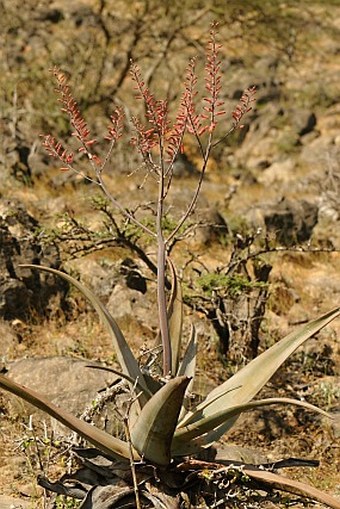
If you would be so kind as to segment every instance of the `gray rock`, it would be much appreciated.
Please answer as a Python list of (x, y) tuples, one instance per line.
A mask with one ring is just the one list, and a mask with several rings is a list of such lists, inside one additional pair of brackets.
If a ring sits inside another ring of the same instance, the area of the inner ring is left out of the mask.
[(193, 230), (189, 238), (190, 244), (196, 245), (207, 246), (212, 243), (219, 240), (223, 236), (227, 235), (230, 232), (226, 221), (222, 214), (214, 207), (208, 207), (198, 211), (196, 215), (198, 225)]
[(29, 501), (17, 498), (15, 498), (7, 496), (0, 495), (0, 505), (1, 509), (33, 509), (33, 503)]
[(153, 303), (141, 292), (137, 290), (127, 287), (123, 282), (117, 284), (114, 289), (107, 304), (107, 308), (115, 319), (122, 319), (128, 317), (150, 328), (157, 328), (158, 322), (156, 308), (153, 307)]
[(332, 416), (334, 419), (331, 423), (332, 430), (336, 439), (339, 439), (340, 437), (340, 408), (339, 411), (335, 412), (332, 412)]
[(46, 315), (53, 307), (53, 300), (62, 308), (65, 303), (65, 297), (68, 286), (65, 281), (48, 274), (21, 268), (18, 264), (40, 264), (56, 268), (60, 267), (59, 247), (54, 242), (42, 242), (37, 235), (39, 224), (26, 210), (21, 203), (3, 199), (0, 204), (0, 317), (7, 319), (17, 318), (21, 319), (25, 318), (31, 313), (32, 309), (39, 314)]
[(143, 275), (138, 266), (136, 262), (130, 258), (125, 258), (122, 262), (120, 266), (120, 273), (125, 277), (126, 285), (130, 288), (145, 294), (147, 290), (147, 283), (146, 279)]
[(114, 264), (109, 262), (106, 263), (105, 260), (98, 261), (98, 260), (87, 257), (78, 259), (67, 262), (66, 267), (67, 272), (72, 273), (76, 272), (79, 276), (81, 282), (92, 290), (98, 298), (99, 298), (105, 303), (110, 296), (116, 282), (117, 276)]
[[(65, 409), (75, 415), (80, 415), (95, 399), (98, 395), (98, 391), (104, 389), (117, 380), (117, 376), (106, 371), (88, 368), (89, 361), (60, 357), (53, 357), (51, 358), (43, 358), (23, 359), (7, 364), (8, 371), (7, 376), (16, 382), (26, 386), (38, 392), (55, 404)], [(35, 414), (39, 411), (30, 405), (24, 404), (16, 398), (11, 397), (11, 405), (17, 414)], [(54, 429), (58, 432), (65, 432), (65, 428), (55, 422), (57, 421), (52, 420)]]
[(325, 134), (314, 139), (308, 144), (304, 145), (299, 156), (299, 164), (305, 165), (308, 169), (310, 173), (317, 171), (324, 171), (325, 165), (325, 157), (329, 152), (334, 150), (334, 143), (335, 135), (331, 134)]
[(318, 220), (318, 208), (315, 204), (302, 200), (298, 202), (284, 199), (275, 207), (270, 211), (265, 214), (264, 219), (267, 230), (273, 232), (280, 244), (288, 246), (307, 241), (311, 237), (313, 230)]
[(230, 460), (253, 464), (258, 464), (267, 462), (268, 460), (266, 456), (260, 452), (249, 448), (236, 445), (224, 444), (216, 448), (218, 449), (215, 458), (213, 458), (217, 461), (222, 460)]
[(185, 177), (193, 175), (197, 175), (199, 172), (197, 168), (194, 164), (188, 157), (184, 152), (183, 154), (179, 154), (174, 164), (173, 171), (175, 176), (178, 177)]
[(304, 136), (309, 133), (313, 131), (317, 123), (317, 119), (315, 113), (309, 110), (301, 109), (295, 109), (289, 113), (292, 120), (292, 125), (294, 126), (294, 130), (298, 133), (299, 136)]
[(27, 185), (31, 185), (32, 181), (31, 179), (32, 175), (32, 167), (30, 162), (31, 150), (29, 143), (25, 140), (23, 136), (18, 136), (15, 140), (11, 140), (7, 145), (6, 150), (5, 168), (8, 168), (9, 175), (13, 177), (17, 180)]
[(277, 155), (277, 149), (278, 129), (275, 128), (275, 122), (280, 114), (280, 105), (272, 102), (270, 102), (261, 107), (261, 114), (254, 113), (255, 117), (249, 124), (249, 129), (245, 138), (242, 134), (242, 144), (239, 143), (239, 138), (233, 154), (239, 164), (244, 164), (248, 166), (248, 160), (251, 159), (268, 161), (272, 161)]
[(0, 346), (0, 361), (10, 355), (12, 351), (14, 346), (17, 344), (18, 340), (17, 336), (12, 328), (9, 323), (5, 321), (0, 319), (0, 335), (1, 339)]
[(245, 212), (245, 216), (249, 224), (254, 228), (258, 228), (265, 229), (276, 237), (276, 240), (282, 245), (288, 246), (307, 241), (310, 239), (318, 222), (318, 215), (319, 209), (317, 205), (308, 201), (302, 200), (298, 201), (284, 198), (278, 203), (265, 203), (251, 208)]
[(49, 22), (54, 24), (58, 23), (64, 19), (64, 15), (62, 11), (62, 10), (55, 8), (47, 7), (49, 8), (44, 8), (42, 9), (37, 17), (38, 20), (44, 22)]
[(258, 178), (258, 182), (259, 182), (265, 186), (271, 186), (274, 184), (279, 183), (280, 185), (287, 184), (296, 178), (295, 165), (296, 165), (295, 161), (291, 158), (287, 158), (287, 159), (275, 162), (265, 169), (262, 172)]

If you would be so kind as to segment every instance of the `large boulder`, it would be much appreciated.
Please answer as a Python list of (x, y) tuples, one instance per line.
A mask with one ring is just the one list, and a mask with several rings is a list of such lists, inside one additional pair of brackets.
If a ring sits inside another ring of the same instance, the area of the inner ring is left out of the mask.
[(29, 509), (32, 507), (32, 503), (30, 500), (26, 500), (22, 498), (15, 498), (3, 495), (0, 495), (0, 505), (1, 509)]
[[(94, 400), (108, 387), (118, 381), (118, 377), (113, 373), (88, 367), (89, 361), (56, 356), (54, 357), (21, 359), (11, 362), (6, 366), (7, 376), (16, 382), (38, 392), (56, 405), (75, 415), (80, 415), (87, 411), (91, 412)], [(37, 409), (28, 404), (22, 404), (22, 401), (10, 396), (11, 412), (20, 415), (41, 414)], [(99, 425), (104, 419), (112, 431), (117, 424), (114, 412), (115, 403), (111, 400), (105, 402), (105, 409), (108, 410), (108, 403), (111, 402), (109, 417), (96, 414), (95, 420)], [(52, 419), (53, 428), (58, 433), (65, 433), (65, 428)], [(99, 399), (96, 405), (100, 406)]]
[(65, 281), (50, 274), (21, 268), (19, 264), (31, 264), (44, 265), (55, 268), (59, 268), (61, 264), (59, 248), (53, 241), (43, 240), (39, 234), (40, 225), (36, 219), (30, 215), (21, 203), (5, 199), (1, 199), (0, 204), (0, 318), (9, 319), (17, 318), (22, 319), (27, 318), (32, 311), (37, 315), (46, 315), (56, 307), (65, 307), (65, 298), (68, 286)]
[(310, 240), (314, 228), (318, 220), (318, 206), (312, 203), (304, 200), (298, 201), (284, 199), (264, 215), (264, 219), (267, 230), (274, 233), (278, 242), (285, 246), (291, 246), (295, 244)]

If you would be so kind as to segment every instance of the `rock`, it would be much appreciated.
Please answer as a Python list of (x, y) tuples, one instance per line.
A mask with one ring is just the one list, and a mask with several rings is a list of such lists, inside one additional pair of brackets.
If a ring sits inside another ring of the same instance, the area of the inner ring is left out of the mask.
[(245, 218), (250, 226), (255, 229), (265, 229), (275, 235), (276, 239), (281, 245), (290, 246), (300, 242), (304, 242), (310, 239), (318, 222), (319, 207), (315, 204), (304, 200), (298, 201), (284, 198), (278, 204), (266, 203), (251, 208), (245, 212)]
[(263, 156), (259, 155), (261, 156), (253, 157), (249, 157), (247, 161), (247, 168), (250, 170), (264, 170), (271, 166), (272, 163)]
[(108, 261), (93, 259), (90, 256), (78, 259), (67, 262), (66, 267), (67, 271), (71, 273), (76, 271), (79, 276), (81, 282), (92, 290), (96, 295), (99, 298), (105, 303), (109, 298), (117, 281), (117, 271), (113, 263)]
[(310, 239), (314, 228), (318, 220), (318, 208), (316, 205), (306, 201), (295, 201), (283, 199), (278, 205), (264, 215), (264, 219), (267, 230), (274, 233), (278, 242), (282, 245), (289, 246), (306, 241)]
[(332, 416), (334, 420), (331, 423), (332, 430), (336, 439), (339, 439), (340, 437), (340, 408), (338, 411), (334, 412), (331, 413)]
[(340, 148), (334, 147), (323, 155), (324, 170), (320, 176), (320, 172), (316, 173), (315, 177), (319, 190), (321, 191), (320, 200), (321, 215), (328, 217), (334, 222), (340, 217), (340, 202), (339, 198), (340, 188)]
[(27, 500), (5, 496), (0, 495), (0, 505), (1, 509), (28, 509), (32, 507), (32, 502), (29, 500)]
[(121, 274), (125, 276), (127, 286), (131, 289), (141, 292), (143, 294), (145, 294), (147, 290), (147, 286), (146, 279), (142, 274), (139, 269), (137, 264), (133, 260), (129, 258), (125, 258), (121, 264), (120, 270)]
[(261, 113), (254, 111), (254, 117), (249, 124), (249, 131), (244, 139), (242, 135), (242, 145), (238, 143), (233, 155), (238, 162), (238, 164), (245, 164), (248, 168), (248, 160), (251, 159), (255, 160), (272, 161), (277, 157), (277, 139), (280, 132), (274, 127), (278, 117), (282, 116), (284, 114), (281, 110), (280, 105), (272, 102), (269, 102), (261, 107)]
[(27, 185), (31, 185), (32, 170), (30, 164), (29, 160), (31, 151), (29, 147), (24, 143), (19, 140), (16, 140), (12, 147), (8, 146), (7, 163), (9, 163), (11, 170), (11, 175), (17, 180)]
[(238, 461), (251, 464), (258, 464), (265, 463), (269, 460), (265, 455), (258, 451), (254, 449), (249, 448), (236, 445), (224, 444), (217, 447), (216, 455), (214, 459), (218, 462), (219, 460), (230, 461)]
[[(55, 404), (65, 409), (69, 412), (75, 415), (79, 415), (90, 405), (97, 396), (99, 391), (106, 388), (110, 384), (117, 380), (117, 376), (111, 373), (106, 371), (88, 368), (89, 361), (62, 357), (52, 357), (50, 358), (43, 358), (21, 359), (8, 364), (8, 369), (7, 376), (16, 382), (35, 390)], [(11, 397), (11, 405), (17, 414), (36, 413), (40, 411), (28, 404), (24, 403), (16, 398)], [(65, 433), (65, 429), (56, 421), (52, 419), (53, 427), (56, 431)]]
[(0, 319), (0, 335), (1, 339), (0, 346), (0, 360), (7, 357), (12, 352), (14, 345), (16, 345), (18, 341), (17, 335), (6, 321)]
[[(144, 294), (140, 291), (128, 287), (123, 282), (117, 284), (114, 289), (107, 304), (107, 308), (115, 319), (122, 319), (127, 317), (131, 320), (135, 320), (141, 324), (145, 325), (149, 328), (158, 328), (158, 321), (156, 308), (153, 308), (153, 304), (150, 300), (145, 298)], [(155, 311), (150, 312), (151, 308)]]
[(185, 153), (183, 153), (178, 155), (174, 164), (173, 170), (174, 174), (174, 176), (179, 177), (186, 177), (194, 175), (197, 175), (199, 172), (197, 168), (194, 164), (188, 157)]
[(56, 189), (60, 192), (66, 187), (78, 188), (81, 187), (88, 186), (89, 184), (87, 180), (83, 178), (83, 176), (75, 172), (69, 171), (60, 172), (51, 177), (49, 185), (52, 189)]
[(315, 113), (311, 112), (308, 110), (302, 110), (298, 109), (291, 112), (291, 116), (293, 121), (292, 124), (297, 132), (299, 136), (303, 136), (313, 131), (317, 123), (317, 119)]
[(41, 11), (37, 17), (37, 19), (41, 22), (49, 22), (53, 24), (56, 24), (60, 22), (65, 18), (64, 14), (61, 9), (53, 8), (50, 8), (42, 10)]
[(88, 27), (89, 26), (96, 26), (96, 15), (94, 11), (91, 6), (85, 5), (81, 3), (71, 3), (70, 8), (72, 4), (72, 10), (71, 15), (74, 23), (76, 27), (84, 26)]
[(318, 120), (318, 128), (323, 136), (332, 133), (336, 135), (339, 133), (340, 123), (340, 104), (337, 100), (336, 103), (328, 108)]
[(295, 179), (295, 161), (291, 158), (287, 158), (287, 159), (275, 162), (268, 167), (264, 170), (262, 172), (258, 178), (258, 182), (266, 186), (271, 186), (276, 183), (285, 184), (289, 183), (293, 179)]
[(17, 318), (22, 319), (26, 318), (33, 310), (42, 316), (53, 310), (53, 301), (61, 309), (65, 304), (65, 298), (68, 285), (65, 281), (50, 274), (20, 268), (18, 264), (40, 264), (59, 269), (61, 263), (58, 246), (52, 242), (42, 242), (37, 234), (39, 227), (39, 222), (29, 214), (21, 203), (9, 200), (3, 199), (0, 202), (0, 317), (7, 319)]
[(191, 243), (195, 245), (207, 246), (230, 232), (226, 220), (216, 208), (209, 207), (204, 209), (199, 210), (196, 214), (195, 220), (197, 220), (198, 226), (193, 229), (192, 235), (190, 238)]
[(305, 165), (308, 169), (309, 173), (320, 171), (324, 171), (325, 165), (325, 157), (330, 151), (334, 150), (334, 143), (335, 137), (331, 133), (326, 135), (320, 136), (311, 141), (309, 144), (304, 145), (299, 156), (299, 164)]
[(0, 287), (1, 291), (0, 298), (0, 316), (8, 319), (16, 316), (21, 318), (26, 314), (24, 310), (28, 310), (30, 300), (33, 296), (31, 291), (27, 288), (23, 282), (13, 278), (0, 278)]
[(119, 263), (109, 261), (100, 263), (97, 259), (85, 258), (73, 261), (67, 263), (67, 270), (76, 270), (82, 283), (91, 289), (96, 295), (105, 305), (108, 310), (116, 320), (130, 318), (129, 322), (136, 321), (150, 329), (150, 327), (157, 327), (157, 316), (150, 317), (150, 301), (144, 297), (147, 290), (147, 280), (142, 271), (146, 269), (140, 264), (128, 257), (124, 259)]

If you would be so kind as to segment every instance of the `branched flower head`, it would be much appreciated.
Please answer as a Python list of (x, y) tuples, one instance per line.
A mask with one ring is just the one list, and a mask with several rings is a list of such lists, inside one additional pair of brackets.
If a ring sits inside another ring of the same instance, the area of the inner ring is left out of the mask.
[(152, 159), (152, 151), (157, 144), (158, 144), (154, 129), (152, 128), (147, 129), (137, 117), (132, 117), (132, 122), (134, 126), (136, 135), (131, 138), (131, 143), (136, 146), (138, 150), (142, 156), (144, 162), (148, 164)]
[(82, 145), (77, 151), (86, 153), (89, 159), (99, 165), (101, 160), (91, 151), (91, 147), (95, 144), (97, 140), (90, 137), (90, 130), (80, 111), (77, 103), (73, 96), (65, 74), (61, 72), (59, 68), (54, 67), (51, 71), (57, 81), (56, 91), (59, 96), (59, 101), (62, 106), (61, 111), (66, 112), (69, 117), (71, 126), (74, 130), (72, 136), (76, 137)]
[(206, 75), (205, 81), (208, 94), (204, 99), (205, 104), (203, 108), (204, 112), (199, 115), (196, 110), (195, 99), (197, 92), (196, 87), (197, 83), (196, 64), (196, 59), (192, 58), (189, 62), (186, 73), (185, 85), (185, 89), (181, 99), (180, 105), (174, 126), (170, 132), (169, 141), (169, 146), (167, 151), (170, 157), (177, 153), (181, 145), (185, 130), (194, 135), (201, 146), (200, 137), (206, 132), (212, 133), (217, 125), (217, 117), (226, 113), (222, 108), (224, 101), (220, 99), (221, 85), (221, 62), (219, 58), (219, 52), (221, 45), (217, 43), (217, 23), (213, 23), (211, 27), (210, 38), (207, 47), (207, 54), (205, 67)]
[(196, 59), (192, 57), (187, 67), (184, 87), (184, 91), (181, 98), (176, 118), (172, 127), (169, 131), (167, 139), (167, 153), (171, 163), (182, 149), (183, 138), (186, 130), (189, 132), (198, 134), (200, 127), (200, 119), (196, 112), (195, 107), (194, 99), (197, 94), (196, 88), (197, 80), (197, 76), (195, 71)]
[(252, 103), (255, 102), (256, 89), (255, 85), (246, 89), (243, 94), (238, 104), (232, 113), (233, 121), (233, 128), (241, 128), (245, 127), (240, 123), (244, 115), (252, 110)]
[(219, 50), (221, 49), (221, 45), (217, 41), (217, 32), (218, 24), (213, 22), (210, 32), (210, 38), (207, 46), (205, 71), (206, 73), (205, 81), (208, 94), (204, 99), (205, 104), (203, 108), (204, 112), (201, 116), (202, 120), (207, 121), (207, 124), (200, 129), (200, 135), (207, 131), (212, 133), (216, 127), (217, 123), (217, 117), (225, 114), (225, 110), (222, 108), (224, 105), (224, 101), (220, 99), (221, 86), (221, 61), (219, 58)]
[(42, 135), (43, 141), (42, 145), (46, 150), (49, 155), (55, 159), (58, 159), (66, 165), (60, 169), (63, 171), (66, 171), (70, 169), (74, 159), (74, 153), (65, 149), (61, 142), (57, 140), (51, 135)]
[(111, 123), (108, 127), (107, 129), (108, 133), (106, 137), (105, 136), (105, 140), (112, 142), (114, 145), (121, 137), (123, 133), (123, 129), (124, 113), (122, 108), (119, 107), (118, 106), (110, 117)]
[(145, 106), (146, 116), (147, 119), (157, 140), (159, 141), (163, 140), (165, 135), (169, 131), (168, 110), (168, 104), (167, 100), (156, 100), (154, 96), (146, 85), (142, 77), (141, 72), (137, 64), (132, 63), (131, 68), (131, 74), (132, 78), (135, 83), (135, 89), (138, 93), (137, 98), (143, 100)]
[[(197, 112), (196, 102), (197, 90), (196, 58), (192, 58), (187, 67), (183, 92), (174, 122), (171, 126), (168, 116), (168, 100), (157, 100), (147, 85), (137, 64), (132, 63), (130, 72), (137, 92), (137, 99), (143, 100), (145, 111), (144, 122), (137, 117), (131, 118), (135, 128), (135, 135), (131, 141), (138, 149), (148, 169), (159, 171), (165, 177), (169, 177), (167, 185), (170, 185), (174, 162), (179, 153), (183, 151), (183, 141), (186, 133), (194, 136), (203, 157), (203, 167), (205, 168), (211, 149), (237, 128), (241, 128), (241, 118), (252, 109), (251, 103), (255, 100), (255, 88), (251, 87), (245, 91), (239, 103), (232, 114), (234, 126), (217, 142), (213, 143), (213, 136), (219, 117), (224, 114), (224, 102), (221, 98), (221, 61), (219, 57), (220, 45), (217, 40), (217, 23), (212, 23), (209, 40), (206, 51), (205, 78), (206, 95), (203, 99), (203, 108), (201, 112)], [(109, 159), (113, 149), (123, 132), (124, 113), (122, 108), (116, 108), (110, 118), (111, 123), (108, 127), (105, 139), (111, 143), (103, 162), (92, 150), (97, 140), (91, 137), (90, 130), (73, 96), (65, 74), (55, 66), (51, 71), (56, 80), (56, 90), (63, 110), (69, 117), (73, 135), (80, 144), (78, 152), (86, 154), (96, 175), (101, 174)], [(51, 156), (60, 160), (64, 165), (62, 169), (72, 169), (74, 154), (51, 136), (44, 137), (43, 145)], [(209, 133), (205, 147), (201, 137), (204, 133)], [(155, 153), (159, 158), (158, 163), (154, 162)]]

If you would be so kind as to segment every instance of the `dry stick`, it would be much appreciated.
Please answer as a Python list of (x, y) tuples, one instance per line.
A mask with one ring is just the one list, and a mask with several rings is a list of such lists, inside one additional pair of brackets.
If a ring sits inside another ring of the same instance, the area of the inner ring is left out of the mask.
[(98, 184), (102, 190), (105, 195), (114, 206), (116, 208), (128, 219), (143, 230), (146, 233), (152, 237), (155, 237), (155, 233), (142, 223), (139, 221), (132, 215), (120, 204), (118, 200), (115, 199), (107, 188), (102, 178), (102, 176), (97, 174)]
[[(29, 425), (24, 427), (27, 428), (29, 433), (30, 433), (32, 442), (33, 442), (35, 447), (36, 455), (41, 473), (45, 475), (44, 463), (41, 455), (40, 448), (38, 444), (38, 438), (36, 433), (34, 429), (33, 421), (33, 417), (34, 416), (30, 415), (29, 420)], [(31, 451), (27, 452), (25, 448), (24, 452), (27, 461), (32, 475), (35, 475), (36, 471), (34, 467), (30, 456), (34, 454)], [(46, 491), (44, 488), (43, 503), (45, 508), (47, 507), (46, 502), (47, 504), (46, 495)], [(48, 471), (48, 467), (50, 458), (50, 453), (51, 447), (49, 447), (48, 449), (47, 468)], [(47, 435), (46, 424), (44, 420), (45, 436)], [(51, 436), (51, 444), (52, 442), (52, 435)]]
[[(123, 422), (125, 437), (126, 435), (126, 441), (128, 445), (129, 455), (129, 461), (131, 472), (134, 492), (136, 504), (136, 509), (142, 509), (139, 494), (138, 487), (138, 483), (134, 459), (134, 452), (131, 437), (129, 423), (129, 414), (132, 406), (134, 402), (138, 399), (141, 394), (141, 392), (134, 397), (133, 395), (135, 392), (138, 385), (138, 376), (135, 381), (134, 385), (130, 390), (130, 397), (127, 403), (127, 407), (124, 413), (116, 406), (114, 410), (119, 419)], [(105, 369), (109, 371), (113, 371), (112, 369), (103, 367), (91, 366), (87, 366), (93, 368)]]
[(128, 416), (126, 415), (123, 419), (124, 429), (129, 448), (130, 456), (129, 461), (130, 459), (130, 467), (132, 476), (133, 486), (136, 504), (136, 509), (142, 509), (139, 495), (138, 484), (136, 473), (135, 465), (133, 457), (133, 451), (130, 432), (129, 427)]
[[(66, 163), (62, 161), (67, 168), (71, 171), (81, 176), (86, 180), (100, 187), (103, 193), (112, 204), (117, 209), (121, 212), (123, 216), (132, 222), (150, 236), (155, 237), (155, 233), (150, 229), (142, 223), (136, 219), (133, 215), (116, 200), (107, 188), (104, 182), (100, 171), (98, 171), (94, 164), (90, 153), (86, 148), (86, 153), (88, 157), (93, 170), (98, 180), (90, 177), (81, 171), (76, 169), (72, 164)], [(60, 157), (58, 153), (53, 146), (49, 143), (48, 147), (53, 154), (60, 159)]]
[[(53, 429), (51, 429), (51, 434), (49, 439), (48, 432), (46, 422), (47, 421), (43, 421), (44, 429), (44, 436), (45, 442), (49, 443), (47, 455), (47, 457), (45, 461), (45, 469), (44, 467), (42, 471), (44, 474), (44, 471), (48, 472), (50, 467), (51, 456), (52, 446), (53, 446), (54, 434)], [(48, 509), (49, 502), (48, 499), (47, 491), (48, 490), (44, 489), (44, 494), (43, 505), (44, 509)]]
[[(206, 150), (203, 156), (203, 160), (202, 167), (199, 179), (194, 194), (190, 203), (187, 209), (177, 224), (175, 228), (166, 240), (165, 243), (168, 247), (169, 242), (174, 238), (180, 229), (189, 217), (193, 212), (196, 206), (197, 202), (203, 182), (208, 161), (211, 149), (211, 139), (210, 139)], [(201, 148), (201, 143), (199, 139), (199, 144)]]

